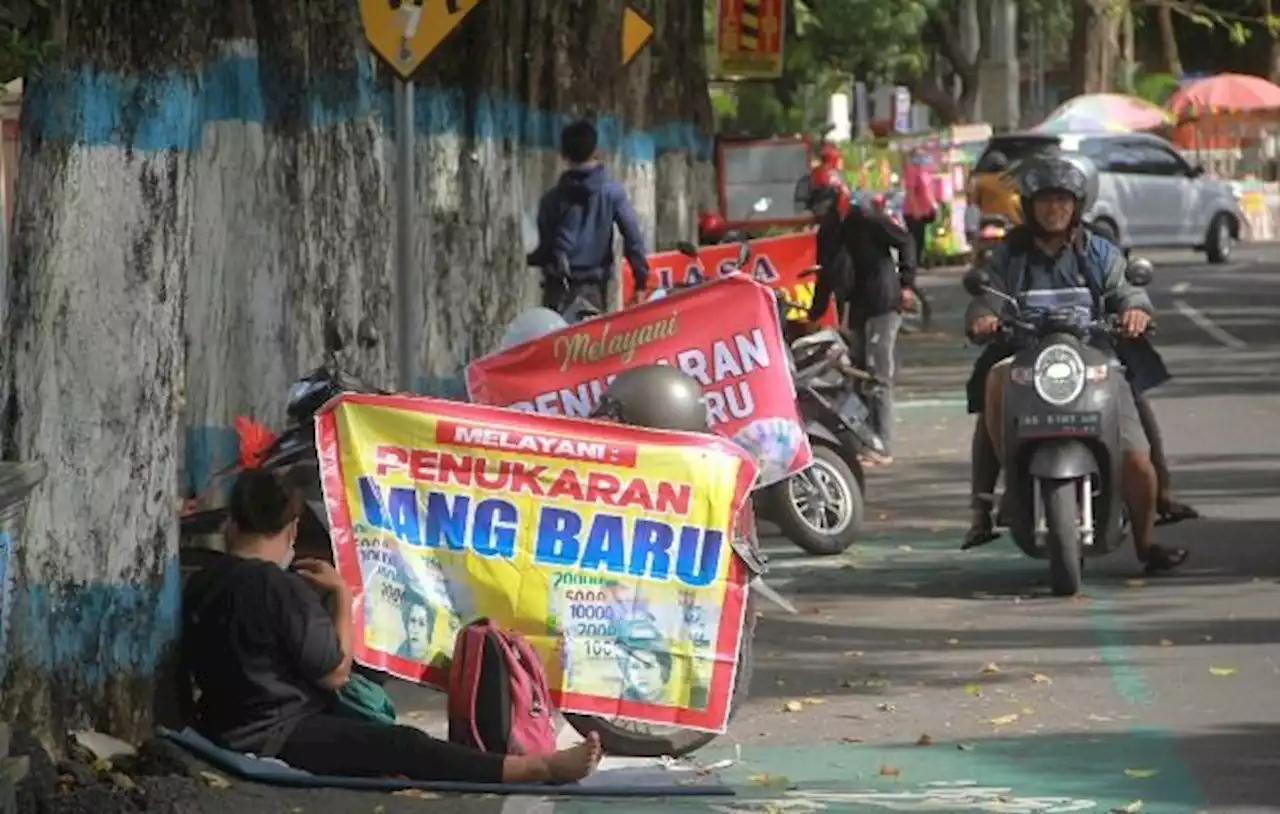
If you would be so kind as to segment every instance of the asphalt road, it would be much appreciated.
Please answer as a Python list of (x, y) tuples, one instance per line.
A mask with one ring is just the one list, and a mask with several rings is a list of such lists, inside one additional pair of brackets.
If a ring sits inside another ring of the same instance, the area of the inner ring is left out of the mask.
[[(796, 617), (769, 610), (759, 626), (751, 699), (723, 738), (697, 756), (699, 762), (735, 761), (719, 775), (740, 793), (734, 800), (567, 801), (516, 799), (422, 799), (330, 792), (293, 796), (233, 787), (226, 802), (247, 794), (254, 811), (395, 812), (643, 812), (827, 811), (1154, 812), (1169, 814), (1280, 811), (1280, 374), (1280, 246), (1240, 250), (1234, 263), (1214, 267), (1191, 255), (1161, 254), (1152, 294), (1160, 310), (1158, 343), (1177, 378), (1155, 397), (1181, 496), (1205, 511), (1206, 518), (1162, 530), (1162, 541), (1192, 549), (1192, 560), (1179, 574), (1145, 580), (1129, 550), (1088, 563), (1086, 596), (1068, 601), (1047, 596), (1045, 564), (1024, 558), (1006, 541), (963, 554), (957, 549), (966, 524), (969, 432), (960, 392), (974, 353), (957, 338), (963, 295), (956, 276), (929, 278), (943, 332), (904, 340), (901, 390), (913, 400), (904, 405), (897, 464), (871, 476), (868, 501), (872, 524), (864, 540), (845, 556), (820, 560), (800, 556), (783, 542), (772, 545), (774, 585), (801, 607)], [(395, 689), (402, 711), (438, 730), (442, 716), (439, 698), (402, 686)]]

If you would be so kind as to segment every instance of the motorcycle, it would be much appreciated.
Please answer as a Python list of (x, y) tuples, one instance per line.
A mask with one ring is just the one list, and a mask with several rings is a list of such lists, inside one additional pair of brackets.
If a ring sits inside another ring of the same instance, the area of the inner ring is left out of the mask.
[(983, 215), (979, 223), (977, 232), (973, 242), (973, 261), (975, 265), (985, 263), (994, 247), (1004, 240), (1011, 226), (1010, 221), (1006, 217), (999, 215)]
[[(1072, 596), (1080, 591), (1084, 558), (1106, 555), (1124, 544), (1131, 533), (1121, 494), (1121, 452), (1119, 400), (1123, 388), (1129, 388), (1121, 363), (1096, 345), (1111, 342), (1119, 335), (1116, 317), (1093, 318), (1094, 294), (1087, 288), (1029, 291), (1016, 298), (993, 289), (988, 272), (976, 266), (964, 276), (964, 287), (971, 296), (991, 295), (1005, 303), (999, 334), (1015, 348), (1003, 399), (1003, 430), (1006, 484), (1000, 510), (1015, 542), (1027, 556), (1049, 560), (1051, 589), (1056, 596)], [(1151, 262), (1136, 258), (1126, 269), (1126, 277), (1134, 286), (1147, 286), (1152, 278)]]
[[(803, 308), (775, 289), (788, 359), (796, 390), (798, 407), (814, 454), (813, 464), (802, 472), (761, 490), (756, 506), (760, 516), (779, 526), (784, 536), (807, 553), (817, 556), (840, 554), (855, 542), (865, 520), (865, 478), (859, 457), (866, 450), (884, 454), (884, 444), (869, 424), (870, 412), (864, 389), (880, 385), (869, 373), (853, 366), (848, 344), (838, 331), (819, 327), (802, 320), (789, 320), (786, 315)], [(750, 243), (743, 243), (733, 269), (742, 270), (750, 260)], [(698, 259), (697, 247), (681, 242), (676, 248), (690, 259)]]
[[(315, 446), (314, 416), (326, 402), (343, 392), (377, 392), (327, 366), (310, 372), (290, 388), (286, 408), (289, 425), (262, 455), (260, 467), (279, 470), (304, 493), (305, 505), (295, 546), (298, 558), (312, 557), (334, 562)], [(621, 720), (565, 712), (564, 719), (583, 736), (596, 731), (607, 753), (628, 757), (680, 757), (691, 753), (713, 741), (717, 734), (673, 727), (657, 727)], [(730, 715), (737, 711), (747, 699), (753, 665), (753, 643), (758, 595), (791, 614), (799, 611), (764, 581), (768, 559), (761, 551), (749, 500), (737, 522), (732, 549), (746, 568), (748, 585)], [(210, 510), (189, 512), (180, 517), (180, 535), (184, 538), (220, 533), (227, 519), (226, 506)], [(225, 553), (185, 546), (181, 550), (184, 569), (199, 568)], [(387, 674), (359, 665), (357, 671), (379, 684), (386, 682)], [(234, 469), (219, 474), (231, 475)]]

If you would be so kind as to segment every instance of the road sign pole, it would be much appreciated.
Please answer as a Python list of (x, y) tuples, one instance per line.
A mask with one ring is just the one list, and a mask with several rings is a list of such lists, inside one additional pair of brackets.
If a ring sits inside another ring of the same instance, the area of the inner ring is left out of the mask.
[[(422, 305), (421, 282), (425, 269), (415, 267), (412, 228), (415, 214), (414, 111), (413, 82), (397, 79), (395, 83), (395, 112), (397, 192), (396, 217), (396, 275), (398, 382), (400, 392), (414, 392), (416, 388), (416, 358), (421, 349), (422, 319), (418, 316)], [(429, 246), (430, 225), (426, 229)]]

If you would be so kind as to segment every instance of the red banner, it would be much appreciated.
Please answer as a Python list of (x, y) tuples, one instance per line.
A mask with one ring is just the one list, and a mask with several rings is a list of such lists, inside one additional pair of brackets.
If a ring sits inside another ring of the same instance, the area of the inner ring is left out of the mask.
[(758, 487), (774, 483), (808, 466), (813, 456), (799, 415), (773, 292), (741, 274), (733, 274), (652, 302), (587, 321), (521, 345), (476, 360), (465, 370), (470, 401), (531, 412), (577, 416), (589, 415), (614, 376), (638, 365), (661, 363), (674, 364), (703, 384), (710, 427), (753, 454), (759, 469)]
[[(791, 301), (801, 307), (788, 314), (789, 319), (804, 319), (814, 298), (815, 277), (801, 275), (816, 264), (815, 232), (808, 231), (788, 235), (751, 241), (751, 258), (743, 271), (757, 281), (784, 292)], [(674, 285), (683, 285), (707, 279), (710, 274), (721, 276), (734, 272), (741, 244), (734, 243), (700, 247), (697, 261), (675, 250), (648, 255), (650, 274), (649, 287), (669, 288)], [(629, 302), (634, 288), (630, 267), (625, 261), (621, 278), (624, 302)], [(818, 321), (825, 325), (835, 325), (837, 312), (832, 304)]]

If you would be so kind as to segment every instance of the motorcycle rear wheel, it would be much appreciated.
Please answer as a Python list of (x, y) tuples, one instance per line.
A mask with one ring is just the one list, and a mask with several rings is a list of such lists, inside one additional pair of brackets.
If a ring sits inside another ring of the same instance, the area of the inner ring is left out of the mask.
[[(799, 487), (789, 479), (773, 485), (764, 490), (765, 509), (768, 518), (778, 525), (784, 537), (812, 556), (833, 556), (844, 552), (854, 544), (864, 522), (865, 507), (862, 483), (850, 464), (832, 447), (816, 442), (813, 447), (815, 473), (830, 478), (840, 493), (839, 498), (845, 505), (836, 507), (837, 528), (821, 528), (817, 520), (826, 520), (825, 509), (803, 509), (797, 503)], [(805, 511), (818, 513), (816, 520), (806, 517)], [(803, 473), (792, 478), (811, 476)]]
[(1079, 504), (1077, 480), (1041, 480), (1042, 501), (1048, 533), (1047, 543), (1050, 569), (1050, 586), (1054, 596), (1075, 596), (1081, 591), (1083, 564), (1079, 531)]
[[(591, 732), (598, 733), (604, 753), (617, 756), (653, 758), (664, 757), (678, 758), (691, 754), (716, 739), (719, 734), (665, 726), (652, 726), (597, 716), (564, 713), (565, 721), (584, 738)], [(745, 610), (741, 633), (741, 640), (729, 715), (730, 721), (748, 697), (753, 669), (753, 641), (756, 622), (756, 602), (754, 593), (748, 587), (746, 591)]]

